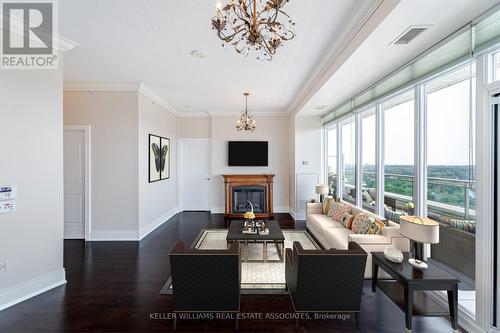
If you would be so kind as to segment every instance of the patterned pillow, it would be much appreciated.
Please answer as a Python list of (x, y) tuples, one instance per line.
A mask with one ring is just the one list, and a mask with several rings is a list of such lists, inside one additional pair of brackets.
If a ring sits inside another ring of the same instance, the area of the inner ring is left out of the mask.
[(346, 213), (342, 218), (341, 223), (345, 228), (350, 229), (352, 228), (352, 223), (354, 219), (355, 216), (348, 213)]
[(384, 223), (372, 216), (369, 216), (363, 213), (358, 213), (354, 218), (352, 222), (352, 229), (355, 234), (381, 234), (384, 227), (385, 227)]
[(474, 221), (458, 220), (452, 220), (451, 223), (451, 227), (457, 229), (465, 231), (471, 233), (475, 233), (476, 231), (476, 225)]
[(339, 202), (332, 202), (330, 211), (329, 211), (327, 215), (333, 219), (337, 221), (341, 221), (343, 217), (346, 213), (351, 213), (351, 208)]
[(325, 215), (327, 215), (330, 208), (330, 202), (333, 202), (334, 200), (332, 196), (326, 196), (328, 197), (324, 197), (322, 207), (322, 213)]

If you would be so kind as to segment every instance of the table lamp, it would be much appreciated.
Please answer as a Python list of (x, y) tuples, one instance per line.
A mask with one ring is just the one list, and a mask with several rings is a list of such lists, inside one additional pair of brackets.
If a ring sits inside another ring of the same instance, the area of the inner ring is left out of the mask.
[(323, 201), (324, 196), (329, 194), (329, 189), (327, 185), (323, 185), (323, 184), (321, 185), (316, 185), (316, 194), (319, 194), (320, 196), (320, 202), (324, 202)]
[(413, 241), (414, 244), (415, 258), (410, 258), (408, 262), (417, 269), (427, 269), (428, 265), (423, 260), (423, 243), (435, 244), (439, 243), (439, 224), (435, 221), (427, 217), (407, 216), (401, 216), (400, 221), (400, 234), (405, 237)]

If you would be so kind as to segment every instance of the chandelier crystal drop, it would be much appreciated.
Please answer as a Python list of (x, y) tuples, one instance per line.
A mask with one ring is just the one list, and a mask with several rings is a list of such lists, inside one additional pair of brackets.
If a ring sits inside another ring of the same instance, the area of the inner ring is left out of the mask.
[(286, 12), (285, 13), (282, 9), (289, 0), (232, 0), (223, 7), (219, 0), (217, 4), (217, 9), (216, 16), (212, 18), (212, 27), (216, 32), (218, 37), (223, 41), (222, 46), (224, 47), (228, 44), (233, 45), (237, 52), (246, 56), (253, 50), (257, 55), (257, 59), (264, 60), (271, 60), (277, 49), (286, 41), (293, 39), (295, 36), (294, 23)]
[(240, 131), (244, 130), (245, 131), (249, 131), (253, 132), (255, 130), (256, 126), (256, 122), (254, 118), (248, 113), (248, 98), (249, 94), (250, 93), (246, 92), (244, 94), (246, 101), (245, 111), (244, 112), (241, 116), (240, 120), (237, 121), (236, 126), (237, 130)]

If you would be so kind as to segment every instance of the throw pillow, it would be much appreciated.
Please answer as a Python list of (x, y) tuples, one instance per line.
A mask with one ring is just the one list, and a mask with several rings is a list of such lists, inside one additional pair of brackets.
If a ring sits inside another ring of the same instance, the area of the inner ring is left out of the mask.
[(339, 202), (332, 202), (331, 208), (328, 214), (327, 215), (333, 219), (337, 221), (342, 221), (343, 216), (347, 213), (350, 213), (351, 211), (350, 207), (346, 206)]
[(451, 223), (451, 227), (457, 229), (471, 233), (475, 233), (476, 229), (476, 225), (475, 222), (471, 221), (461, 220), (452, 220)]
[(333, 202), (334, 200), (332, 196), (328, 196), (323, 198), (322, 211), (323, 214), (326, 215), (327, 215), (330, 208), (330, 202)]
[(346, 213), (342, 218), (341, 223), (345, 228), (350, 229), (352, 228), (352, 223), (354, 219), (355, 216), (348, 213)]
[(372, 203), (374, 201), (367, 190), (363, 190), (362, 195), (363, 201), (367, 203)]
[(369, 216), (363, 213), (358, 213), (354, 218), (352, 224), (352, 229), (354, 233), (359, 234), (381, 234), (384, 227), (385, 227), (384, 223), (372, 216)]

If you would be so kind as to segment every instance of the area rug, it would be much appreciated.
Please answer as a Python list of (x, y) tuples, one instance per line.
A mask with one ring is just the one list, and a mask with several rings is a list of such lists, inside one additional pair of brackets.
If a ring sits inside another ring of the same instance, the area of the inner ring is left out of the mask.
[[(285, 276), (285, 263), (279, 261), (279, 256), (276, 247), (268, 244), (268, 262), (242, 262), (241, 273), (241, 293), (248, 294), (284, 293), (286, 285)], [(227, 230), (220, 229), (203, 230), (194, 243), (194, 247), (200, 249), (223, 249), (227, 248), (226, 235), (227, 237)], [(298, 230), (282, 230), (285, 237), (285, 248), (292, 248), (294, 240), (300, 242), (304, 249), (321, 249), (318, 245), (306, 231)], [(248, 260), (254, 260), (262, 258), (262, 244), (257, 243), (255, 244), (249, 244), (249, 251)], [(172, 286), (170, 277), (160, 291), (160, 294), (172, 294)]]

